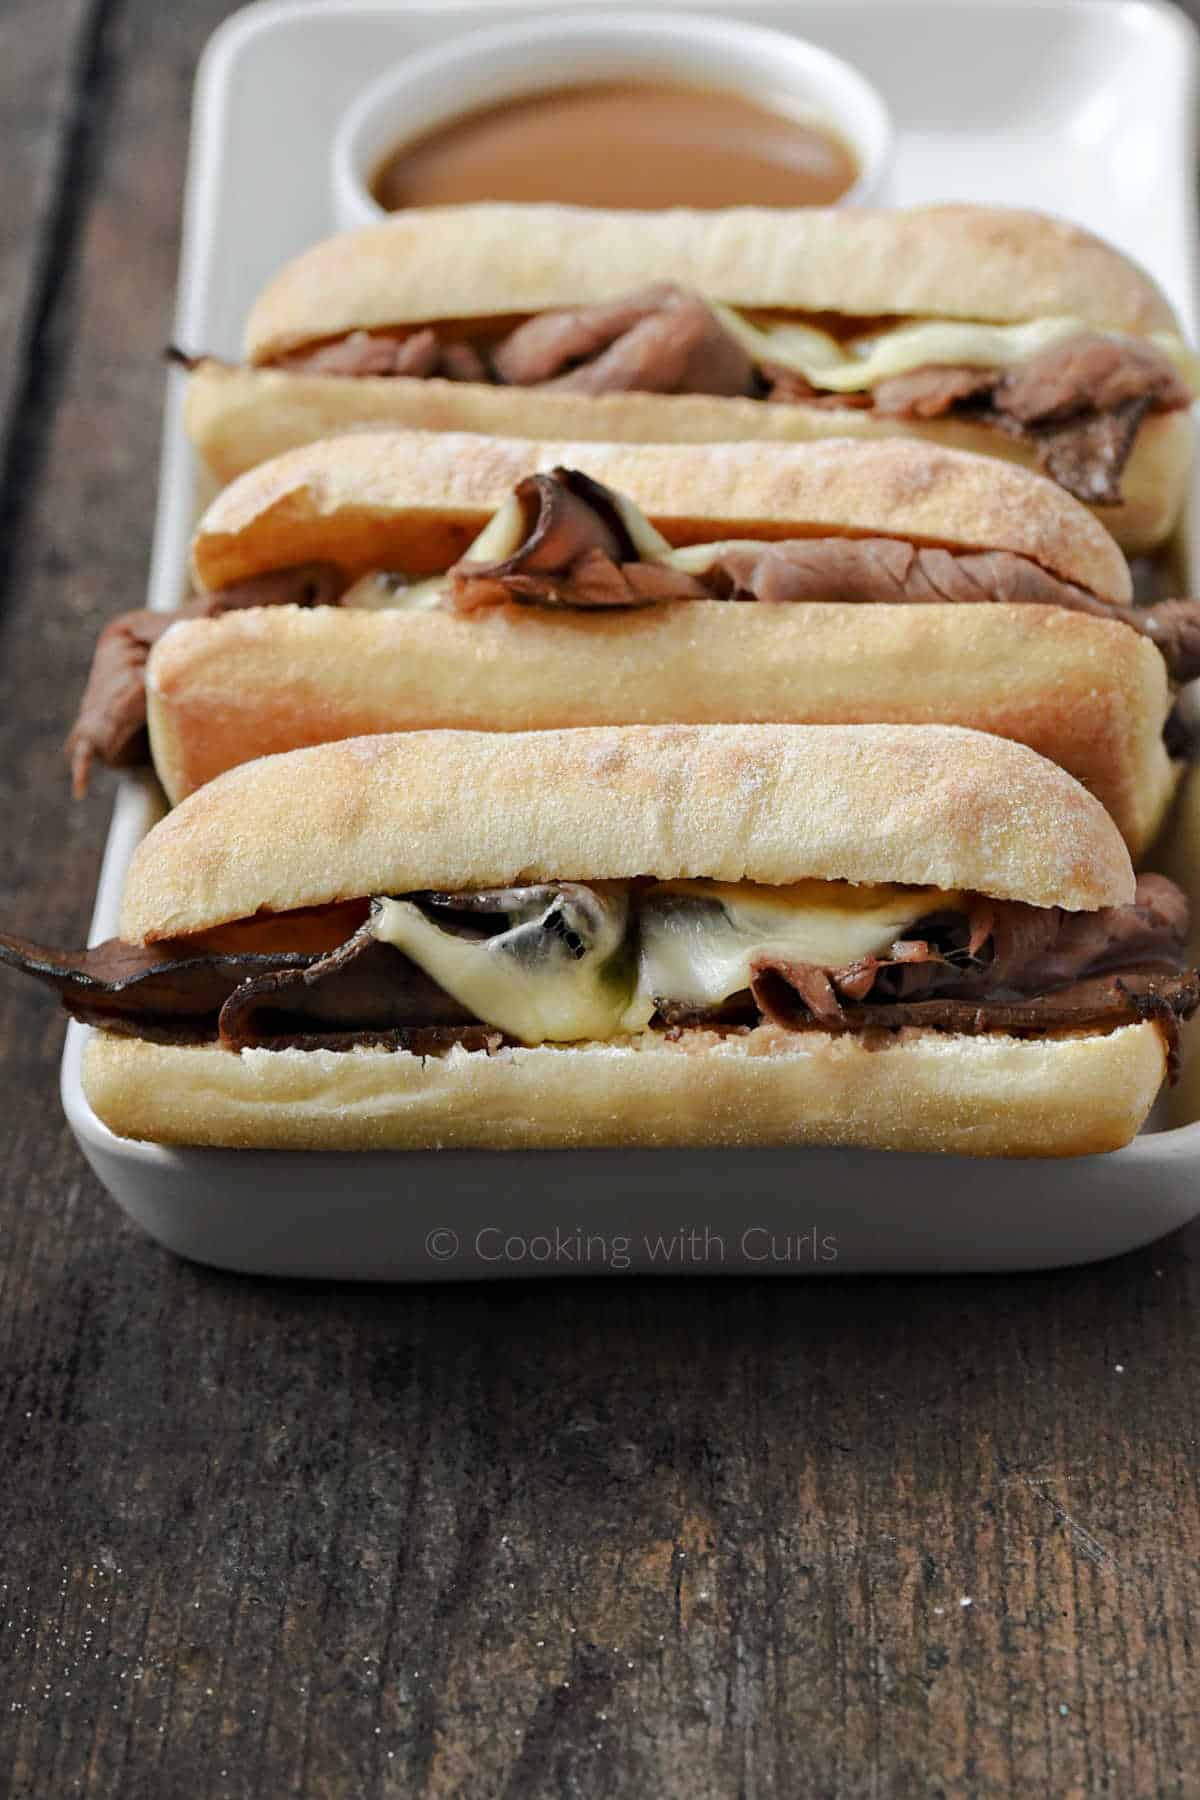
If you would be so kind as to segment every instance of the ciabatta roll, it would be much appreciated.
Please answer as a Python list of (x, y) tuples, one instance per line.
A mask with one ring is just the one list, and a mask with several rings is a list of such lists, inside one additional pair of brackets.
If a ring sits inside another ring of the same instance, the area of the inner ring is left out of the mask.
[(96, 1026), (84, 1059), (85, 1093), (114, 1132), (173, 1144), (341, 1148), (733, 1145), (839, 1143), (984, 1154), (1069, 1155), (1117, 1148), (1144, 1120), (1200, 992), (1185, 964), (1187, 902), (1166, 879), (1133, 876), (1127, 851), (1103, 808), (1065, 773), (1024, 747), (966, 730), (931, 727), (668, 726), (516, 734), (410, 733), (303, 749), (232, 770), (187, 799), (143, 840), (128, 875), (120, 940), (70, 955), (0, 938), (0, 957), (55, 987), (72, 1013)]
[(655, 214), (544, 206), (491, 205), (420, 209), (316, 245), (285, 268), (261, 295), (249, 319), (242, 367), (199, 358), (189, 384), (187, 418), (196, 446), (222, 481), (293, 446), (352, 428), (402, 427), (566, 439), (690, 442), (912, 436), (1041, 468), (1100, 512), (1127, 551), (1149, 549), (1165, 540), (1177, 516), (1191, 455), (1190, 401), (1196, 368), (1172, 310), (1149, 276), (1114, 249), (1076, 227), (1029, 212), (956, 205), (902, 211), (746, 209)]
[[(540, 444), (433, 434), (358, 435), (309, 447), (261, 467), (227, 489), (203, 518), (194, 543), (195, 576), (217, 616), (174, 623), (150, 650), (145, 692), (155, 764), (172, 800), (245, 759), (338, 737), (426, 727), (513, 730), (624, 723), (953, 723), (1012, 737), (1063, 764), (1105, 803), (1136, 852), (1154, 835), (1176, 778), (1163, 736), (1173, 690), (1163, 652), (1187, 654), (1179, 628), (1198, 608), (1133, 609), (1126, 561), (1088, 512), (1047, 481), (1006, 466), (914, 444), (684, 447)], [(462, 577), (495, 552), (477, 549), (536, 472), (554, 494), (565, 466), (625, 505), (624, 580), (666, 582), (657, 597), (585, 590), (571, 579), (572, 547), (562, 548), (552, 590), (519, 574), (488, 586)], [(286, 601), (320, 568), (329, 605), (247, 605), (255, 596)], [(1163, 616), (1173, 639), (1146, 637)]]

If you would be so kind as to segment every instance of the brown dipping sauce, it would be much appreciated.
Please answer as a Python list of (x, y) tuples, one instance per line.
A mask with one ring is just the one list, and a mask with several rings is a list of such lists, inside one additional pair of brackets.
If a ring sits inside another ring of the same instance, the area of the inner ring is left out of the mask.
[(831, 129), (783, 116), (726, 91), (649, 84), (603, 83), (543, 92), (461, 117), (383, 158), (370, 183), (373, 196), (388, 212), (410, 207), (488, 201), (573, 204), (624, 209), (633, 208), (827, 205), (844, 195), (860, 173), (852, 151)]

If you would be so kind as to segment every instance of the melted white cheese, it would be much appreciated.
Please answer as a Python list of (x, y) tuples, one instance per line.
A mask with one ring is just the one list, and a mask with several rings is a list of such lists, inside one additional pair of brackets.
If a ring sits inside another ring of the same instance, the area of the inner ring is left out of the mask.
[(513, 890), (503, 898), (507, 928), (491, 937), (472, 937), (446, 928), (410, 900), (383, 899), (374, 903), (374, 935), (396, 947), (480, 1020), (523, 1042), (603, 1040), (644, 1029), (661, 999), (696, 1009), (715, 1007), (750, 984), (752, 963), (764, 954), (836, 969), (871, 954), (885, 956), (918, 918), (960, 905), (962, 896), (937, 890), (810, 881), (786, 887), (682, 881), (656, 885), (639, 897), (639, 955), (633, 959), (628, 886), (619, 883)]
[(649, 996), (700, 1009), (716, 1006), (750, 985), (752, 963), (765, 954), (828, 968), (843, 967), (869, 955), (884, 955), (921, 916), (960, 904), (962, 897), (939, 890), (808, 881), (782, 888), (694, 881), (660, 884), (643, 896), (640, 913), (640, 988)]
[[(445, 572), (414, 583), (407, 583), (402, 575), (383, 571), (371, 571), (350, 587), (342, 597), (341, 606), (369, 610), (430, 610), (440, 606), (444, 595), (446, 579)], [(521, 506), (514, 492), (508, 496), (464, 553), (465, 557), (484, 562), (502, 561), (516, 552), (524, 536), (524, 518)]]
[[(928, 365), (960, 365), (991, 368), (1009, 368), (1056, 344), (1096, 329), (1072, 317), (1049, 317), (1011, 325), (949, 320), (917, 320), (844, 342), (812, 326), (790, 321), (758, 326), (720, 302), (709, 302), (714, 313), (757, 363), (771, 362), (799, 373), (819, 388), (835, 392), (865, 391), (885, 379)], [(1200, 362), (1178, 335), (1159, 331), (1140, 341), (1149, 342), (1170, 358), (1195, 392), (1200, 391)]]
[(342, 607), (363, 610), (433, 610), (441, 604), (445, 586), (445, 575), (439, 575), (412, 584), (399, 572), (375, 570), (363, 576), (344, 592), (340, 603)]
[(640, 558), (646, 561), (666, 560), (671, 550), (670, 542), (653, 525), (632, 500), (615, 490), (608, 489), (608, 496)]
[[(343, 594), (340, 605), (361, 610), (430, 610), (438, 607), (444, 599), (447, 578), (444, 573), (410, 584), (401, 573), (375, 570), (364, 575)], [(517, 552), (525, 534), (523, 512), (515, 494), (510, 494), (464, 553), (464, 558), (486, 563), (503, 561)], [(632, 501), (615, 491), (609, 491), (610, 500), (639, 556), (644, 560), (669, 560), (670, 545)]]
[(569, 887), (553, 893), (544, 887), (513, 891), (503, 908), (509, 928), (487, 938), (465, 936), (444, 928), (412, 902), (391, 898), (375, 902), (373, 934), (396, 947), (480, 1020), (525, 1043), (609, 1038), (647, 1025), (654, 1007), (636, 993), (636, 964), (627, 946), (629, 919), (628, 890), (621, 884), (605, 884), (604, 890)]

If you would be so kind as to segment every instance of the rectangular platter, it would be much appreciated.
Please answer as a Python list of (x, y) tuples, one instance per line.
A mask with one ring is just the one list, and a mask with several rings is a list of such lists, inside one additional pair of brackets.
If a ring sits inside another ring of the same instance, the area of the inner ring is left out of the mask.
[[(68, 1119), (90, 1165), (128, 1215), (174, 1252), (239, 1271), (331, 1278), (401, 1280), (637, 1272), (811, 1274), (1037, 1268), (1094, 1260), (1146, 1243), (1200, 1212), (1200, 1070), (1182, 1082), (1135, 1143), (1113, 1155), (1055, 1161), (1009, 1161), (842, 1150), (294, 1153), (171, 1149), (115, 1138), (90, 1111), (79, 1082), (85, 1027), (69, 1025), (61, 1086)], [(1195, 200), (1196, 37), (1180, 13), (1151, 0), (848, 0), (707, 6), (694, 0), (689, 10), (721, 12), (795, 31), (851, 59), (884, 88), (898, 128), (892, 199), (900, 204), (952, 199), (1034, 205), (1094, 228), (1145, 263), (1164, 285), (1194, 339), (1198, 314)], [(456, 32), (540, 11), (531, 5), (272, 4), (234, 14), (212, 38), (197, 79), (175, 338), (183, 347), (237, 357), (243, 321), (256, 291), (284, 260), (332, 229), (327, 154), (336, 119), (354, 94), (391, 61)], [(181, 379), (170, 377), (149, 604), (170, 609), (185, 589), (189, 532), (205, 496), (181, 424)], [(128, 858), (163, 806), (152, 781), (127, 779), (118, 793), (92, 924), (92, 942), (114, 934)], [(1184, 881), (1200, 916), (1200, 783), (1183, 792), (1156, 863)], [(1180, 546), (1180, 564), (1195, 592), (1195, 494)]]

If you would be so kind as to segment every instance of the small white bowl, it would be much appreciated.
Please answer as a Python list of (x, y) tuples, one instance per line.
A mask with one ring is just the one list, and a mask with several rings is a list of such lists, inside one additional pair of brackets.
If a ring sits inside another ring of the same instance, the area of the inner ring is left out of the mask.
[(725, 89), (782, 115), (832, 127), (852, 150), (861, 173), (838, 205), (881, 200), (892, 160), (892, 126), (882, 95), (855, 68), (831, 53), (789, 33), (719, 18), (666, 11), (600, 13), (534, 20), (472, 32), (399, 62), (369, 87), (345, 114), (332, 142), (332, 198), (336, 223), (343, 228), (378, 222), (388, 216), (368, 186), (384, 156), (466, 114), (542, 91), (605, 81), (636, 80)]

